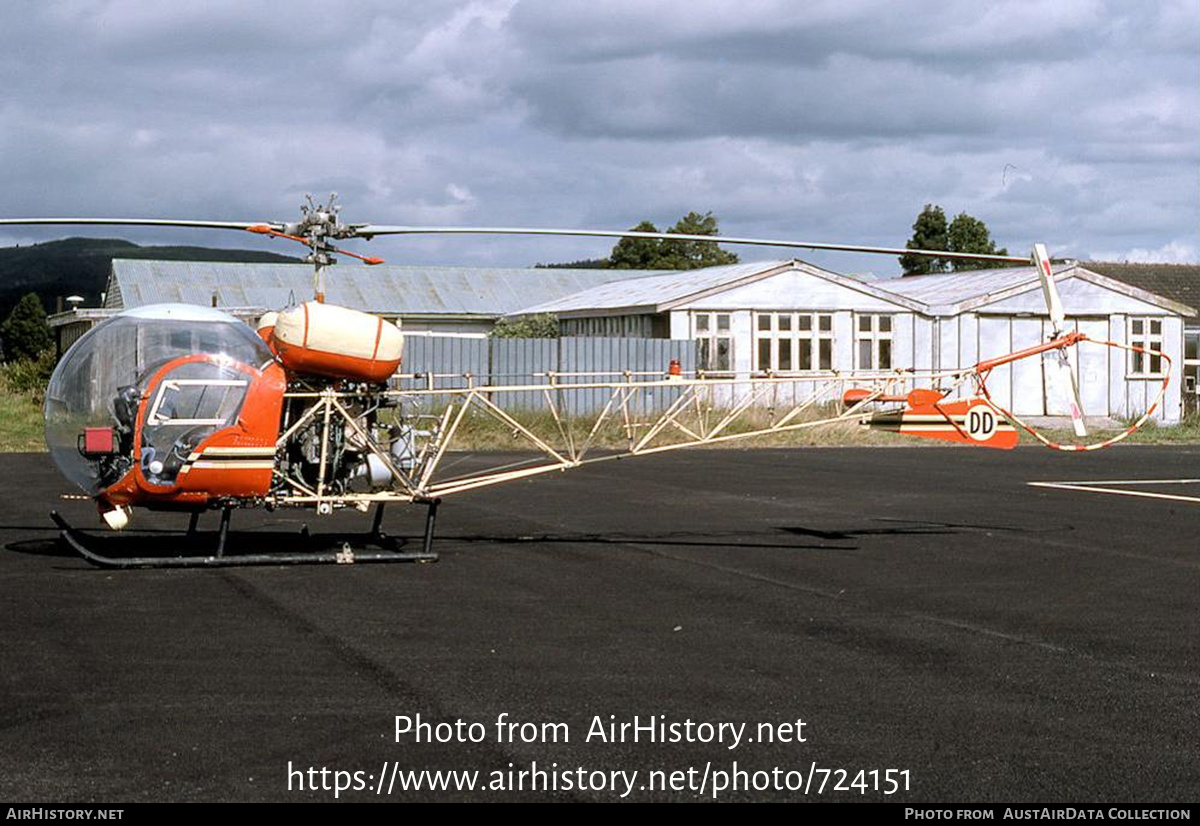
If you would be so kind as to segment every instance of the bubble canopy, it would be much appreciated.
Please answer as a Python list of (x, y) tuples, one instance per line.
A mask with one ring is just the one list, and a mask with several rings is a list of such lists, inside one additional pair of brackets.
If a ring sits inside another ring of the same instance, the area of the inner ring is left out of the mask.
[[(202, 380), (210, 371), (214, 381), (228, 375), (232, 363), (243, 364), (258, 369), (274, 358), (264, 342), (248, 325), (217, 309), (181, 304), (162, 304), (127, 310), (98, 325), (77, 340), (59, 362), (48, 385), (44, 409), (46, 441), (52, 457), (62, 474), (94, 496), (130, 469), (137, 458), (133, 438), (140, 400), (152, 389), (148, 385), (160, 370), (172, 361), (199, 353), (213, 358), (188, 365), (189, 372)], [(86, 428), (112, 428), (114, 452), (106, 455), (85, 452), (83, 436)]]

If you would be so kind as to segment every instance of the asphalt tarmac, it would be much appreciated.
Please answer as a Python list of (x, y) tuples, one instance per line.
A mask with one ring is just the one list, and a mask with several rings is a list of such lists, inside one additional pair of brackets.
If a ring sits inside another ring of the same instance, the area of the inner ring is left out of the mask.
[[(95, 524), (89, 503), (55, 501), (69, 490), (44, 455), (0, 455), (0, 600), (4, 601), (0, 647), (0, 800), (52, 802), (327, 800), (344, 800), (628, 800), (688, 800), (719, 799), (932, 802), (1195, 802), (1200, 794), (1200, 502), (1029, 487), (1029, 481), (1171, 479), (1200, 477), (1200, 447), (1128, 447), (1075, 457), (1027, 447), (1011, 452), (931, 448), (696, 451), (614, 463), (463, 495), (442, 505), (438, 564), (113, 571), (95, 569), (60, 546), (46, 512), (55, 505), (81, 526)], [(285, 549), (303, 517), (297, 513), (236, 513), (234, 550)], [(482, 790), (402, 790), (408, 771), (477, 771)], [(388, 514), (389, 531), (416, 538), (422, 513), (416, 508)], [(131, 529), (183, 527), (181, 519), (138, 512)], [(441, 727), (397, 738), (397, 715)], [(339, 516), (313, 529), (365, 527), (365, 520)], [(1200, 484), (1140, 487), (1200, 497)], [(173, 540), (164, 532), (143, 540), (165, 551)]]

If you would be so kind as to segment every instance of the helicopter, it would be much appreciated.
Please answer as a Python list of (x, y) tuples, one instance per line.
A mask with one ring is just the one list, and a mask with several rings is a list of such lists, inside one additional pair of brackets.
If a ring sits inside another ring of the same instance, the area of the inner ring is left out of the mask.
[[(1029, 257), (754, 238), (631, 231), (497, 227), (420, 227), (344, 223), (335, 196), (320, 204), (309, 197), (297, 222), (248, 222), (120, 218), (6, 218), (0, 225), (110, 225), (223, 229), (302, 243), (313, 268), (313, 299), (265, 314), (254, 328), (215, 308), (179, 304), (151, 305), (119, 313), (88, 331), (62, 356), (48, 384), (44, 412), (47, 445), (58, 470), (95, 503), (102, 523), (115, 532), (128, 528), (134, 508), (189, 513), (188, 537), (195, 537), (199, 515), (212, 509), (221, 513), (214, 550), (174, 556), (111, 556), (97, 551), (83, 531), (52, 510), (62, 540), (91, 563), (103, 567), (218, 567), (235, 565), (435, 561), (433, 543), (438, 507), (444, 498), (489, 486), (605, 461), (850, 422), (874, 429), (979, 447), (1012, 449), (1024, 430), (1046, 447), (1069, 452), (1102, 449), (1127, 437), (1147, 422), (1166, 393), (1169, 369), (1153, 404), (1126, 431), (1089, 445), (1055, 443), (995, 400), (986, 387), (991, 371), (1016, 361), (1045, 356), (1051, 378), (1067, 389), (1075, 436), (1088, 436), (1076, 381), (1076, 347), (1093, 339), (1067, 329), (1048, 250), (1036, 243)], [(686, 376), (677, 361), (651, 373), (549, 374), (525, 385), (443, 387), (429, 374), (425, 386), (398, 387), (405, 337), (398, 323), (325, 301), (327, 271), (339, 254), (373, 265), (383, 261), (335, 246), (344, 240), (423, 234), (543, 235), (660, 239), (956, 259), (1034, 265), (1054, 333), (1037, 345), (956, 370), (889, 370), (845, 376), (831, 376), (807, 398), (779, 401), (779, 390), (797, 378), (792, 372), (769, 372), (749, 377), (696, 371)], [(242, 508), (302, 508), (324, 517), (343, 510), (374, 511), (370, 530), (356, 542), (319, 550), (227, 553), (232, 512)], [(446, 456), (456, 450), (468, 414), (485, 415), (509, 430), (533, 455), (514, 464), (456, 472)], [(381, 529), (387, 504), (415, 504), (427, 508), (421, 550), (408, 550)], [(504, 409), (502, 394), (542, 394), (550, 411), (549, 423), (530, 424)], [(571, 418), (563, 395), (581, 391), (601, 392), (608, 399), (598, 415), (581, 426)], [(1098, 340), (1099, 345), (1170, 359), (1165, 354), (1129, 344)], [(641, 403), (647, 394), (666, 391), (674, 398), (663, 410)], [(751, 411), (769, 400), (773, 417), (766, 423), (752, 418)], [(622, 448), (601, 448), (604, 432), (618, 432)]]

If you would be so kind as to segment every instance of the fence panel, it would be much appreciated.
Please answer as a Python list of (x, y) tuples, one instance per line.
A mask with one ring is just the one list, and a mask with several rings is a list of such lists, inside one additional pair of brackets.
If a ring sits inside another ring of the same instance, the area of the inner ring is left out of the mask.
[[(558, 370), (558, 343), (556, 339), (510, 339), (501, 338), (488, 340), (490, 347), (490, 364), (489, 385), (502, 386), (546, 383), (546, 373)], [(546, 409), (546, 399), (542, 392), (523, 391), (519, 392), (493, 394), (492, 400), (503, 409), (541, 410)]]
[[(685, 375), (696, 369), (695, 343), (685, 340), (626, 338), (572, 337), (557, 339), (482, 339), (416, 335), (406, 337), (404, 365), (400, 376), (392, 383), (400, 389), (452, 388), (538, 384), (547, 384), (552, 372), (561, 385), (625, 381), (659, 381), (666, 376), (671, 360), (678, 360)], [(573, 415), (593, 415), (599, 413), (612, 397), (612, 390), (592, 389), (562, 392), (557, 400), (562, 409)], [(644, 415), (664, 410), (681, 394), (679, 388), (667, 387), (644, 390), (635, 397), (630, 413)], [(501, 408), (517, 410), (548, 410), (547, 399), (543, 391), (513, 391), (494, 394), (492, 398)], [(428, 410), (442, 409), (448, 399), (434, 396), (423, 403)]]
[[(410, 335), (405, 337), (404, 359), (400, 375), (392, 384), (404, 390), (434, 388), (455, 389), (487, 384), (489, 368), (489, 343), (488, 339), (441, 336), (428, 336)], [(428, 412), (442, 409), (448, 401), (447, 397), (438, 396), (425, 399), (424, 404)]]
[[(631, 381), (660, 381), (666, 376), (671, 360), (678, 359), (685, 373), (694, 369), (695, 347), (691, 341), (659, 339), (572, 337), (559, 339), (560, 372), (567, 374), (561, 381), (565, 384), (626, 380), (626, 370)], [(682, 392), (676, 388), (651, 388), (637, 394), (630, 412), (641, 415), (665, 410)], [(593, 389), (564, 394), (567, 398), (569, 412), (573, 414), (598, 414), (613, 395), (611, 390)]]

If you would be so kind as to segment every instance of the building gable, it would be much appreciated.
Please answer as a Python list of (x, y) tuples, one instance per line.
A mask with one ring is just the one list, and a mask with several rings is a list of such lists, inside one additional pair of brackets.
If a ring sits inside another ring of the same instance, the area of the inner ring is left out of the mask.
[[(1169, 300), (1076, 268), (1070, 275), (1057, 279), (1058, 291), (1067, 314), (1073, 316), (1094, 316), (1118, 314), (1168, 315), (1177, 314), (1180, 308)], [(965, 302), (958, 308), (982, 313), (1047, 315), (1046, 306), (1040, 284), (1033, 282), (994, 298), (984, 296), (982, 300)]]
[(745, 308), (760, 310), (794, 310), (799, 309), (822, 310), (854, 310), (891, 312), (912, 310), (911, 302), (898, 296), (884, 298), (885, 293), (867, 284), (844, 277), (830, 278), (799, 267), (788, 267), (764, 278), (672, 303), (668, 309), (711, 310), (731, 310)]

